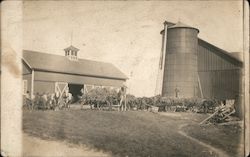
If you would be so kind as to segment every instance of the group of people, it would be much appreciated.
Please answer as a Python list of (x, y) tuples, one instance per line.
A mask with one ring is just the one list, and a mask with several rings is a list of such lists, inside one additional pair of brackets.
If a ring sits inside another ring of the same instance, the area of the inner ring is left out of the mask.
[(72, 100), (72, 94), (67, 90), (66, 90), (62, 93), (61, 94), (58, 90), (54, 93), (47, 93), (43, 92), (42, 94), (40, 93), (36, 93), (36, 95), (30, 95), (29, 91), (28, 90), (24, 96), (24, 107), (25, 107), (30, 110), (38, 109), (45, 110), (55, 110), (65, 108), (69, 108)]
[[(28, 109), (29, 110), (54, 110), (65, 109), (70, 108), (70, 104), (73, 102), (74, 102), (72, 94), (70, 93), (68, 89), (67, 89), (63, 91), (65, 92), (60, 93), (62, 92), (57, 91), (54, 93), (42, 92), (44, 93), (38, 93), (38, 92), (34, 95), (32, 95), (28, 90), (24, 96), (24, 108)], [(118, 106), (118, 111), (125, 111), (129, 108), (127, 108), (126, 97), (126, 88), (122, 86), (118, 93), (118, 103), (117, 108)], [(87, 105), (85, 100), (84, 99), (83, 94), (84, 96), (84, 91), (85, 90), (81, 89), (79, 94), (77, 95), (77, 99), (79, 103), (83, 105)]]

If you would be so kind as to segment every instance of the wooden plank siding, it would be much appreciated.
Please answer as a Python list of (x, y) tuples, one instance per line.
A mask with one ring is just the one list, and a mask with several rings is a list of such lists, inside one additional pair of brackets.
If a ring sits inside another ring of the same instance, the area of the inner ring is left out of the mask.
[[(125, 80), (112, 79), (104, 78), (91, 77), (78, 75), (72, 75), (68, 74), (60, 73), (49, 72), (35, 71), (35, 81), (39, 81), (56, 82), (64, 82), (76, 84), (87, 84), (103, 86), (110, 86), (121, 87), (125, 81)], [(35, 85), (36, 87), (36, 84)]]
[(200, 41), (199, 40), (198, 49), (198, 73), (200, 78), (201, 86), (203, 92), (204, 98), (214, 98), (222, 100), (225, 99), (233, 99), (239, 94), (240, 90), (240, 86), (241, 68), (239, 61), (232, 59), (234, 58), (227, 57), (212, 46), (208, 45), (207, 44)]
[(34, 83), (34, 94), (39, 93), (39, 94), (48, 93), (50, 94), (55, 92), (55, 82), (47, 81), (39, 81), (35, 80)]

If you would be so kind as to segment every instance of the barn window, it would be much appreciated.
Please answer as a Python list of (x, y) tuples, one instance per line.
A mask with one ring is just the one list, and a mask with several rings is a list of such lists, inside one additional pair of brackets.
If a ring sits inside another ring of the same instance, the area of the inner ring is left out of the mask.
[(23, 80), (23, 94), (26, 94), (27, 92), (27, 80)]

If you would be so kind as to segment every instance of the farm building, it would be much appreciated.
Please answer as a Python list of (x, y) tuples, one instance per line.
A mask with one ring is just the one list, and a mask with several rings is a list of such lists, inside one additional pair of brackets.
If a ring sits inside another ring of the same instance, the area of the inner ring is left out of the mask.
[(127, 78), (120, 70), (110, 63), (106, 63), (78, 58), (77, 54), (79, 50), (72, 46), (71, 46), (63, 50), (65, 51), (65, 56), (54, 55), (45, 53), (37, 52), (26, 50), (23, 51), (23, 57), (22, 61), (23, 65), (23, 84), (24, 94), (28, 91), (33, 94), (40, 93), (53, 93), (57, 91), (63, 93), (67, 87), (69, 91), (74, 97), (78, 95), (81, 89), (87, 90), (96, 86), (101, 87), (119, 88), (119, 87), (123, 86)]
[(236, 53), (230, 53), (207, 42), (198, 37), (199, 30), (198, 29), (179, 22), (178, 23), (164, 22), (164, 30), (161, 31), (162, 37), (162, 53), (160, 61), (160, 68), (162, 72), (161, 89), (162, 89), (161, 94), (168, 97), (182, 97), (187, 98), (198, 97), (223, 100), (235, 99), (241, 94), (241, 76), (243, 64), (242, 60), (235, 56)]

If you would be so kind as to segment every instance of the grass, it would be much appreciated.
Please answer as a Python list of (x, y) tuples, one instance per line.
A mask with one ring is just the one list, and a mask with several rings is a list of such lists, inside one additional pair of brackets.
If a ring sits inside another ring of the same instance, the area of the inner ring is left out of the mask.
[(242, 147), (243, 141), (243, 131), (239, 124), (221, 125), (206, 125), (202, 126), (195, 124), (191, 125), (189, 125), (184, 128), (185, 132), (189, 135), (193, 137), (211, 145), (222, 150), (226, 151), (230, 156), (231, 157), (239, 157), (243, 156), (243, 145)]
[[(177, 117), (169, 117), (147, 112), (127, 112), (93, 111), (73, 110), (71, 111), (48, 111), (44, 112), (42, 111), (24, 112), (23, 121), (23, 128), (24, 132), (32, 136), (34, 136), (49, 140), (53, 140), (66, 141), (70, 143), (86, 145), (91, 148), (111, 153), (112, 156), (145, 157), (199, 157), (204, 156), (204, 151), (208, 151), (205, 148), (194, 142), (182, 136), (178, 132), (179, 125), (187, 123), (191, 124), (190, 119), (188, 119)], [(187, 129), (188, 133), (192, 132), (195, 134), (203, 135), (204, 131), (194, 126)], [(200, 121), (201, 117), (192, 115), (191, 118)], [(209, 136), (215, 136), (210, 134), (209, 134)], [(227, 140), (223, 142), (228, 142)]]

